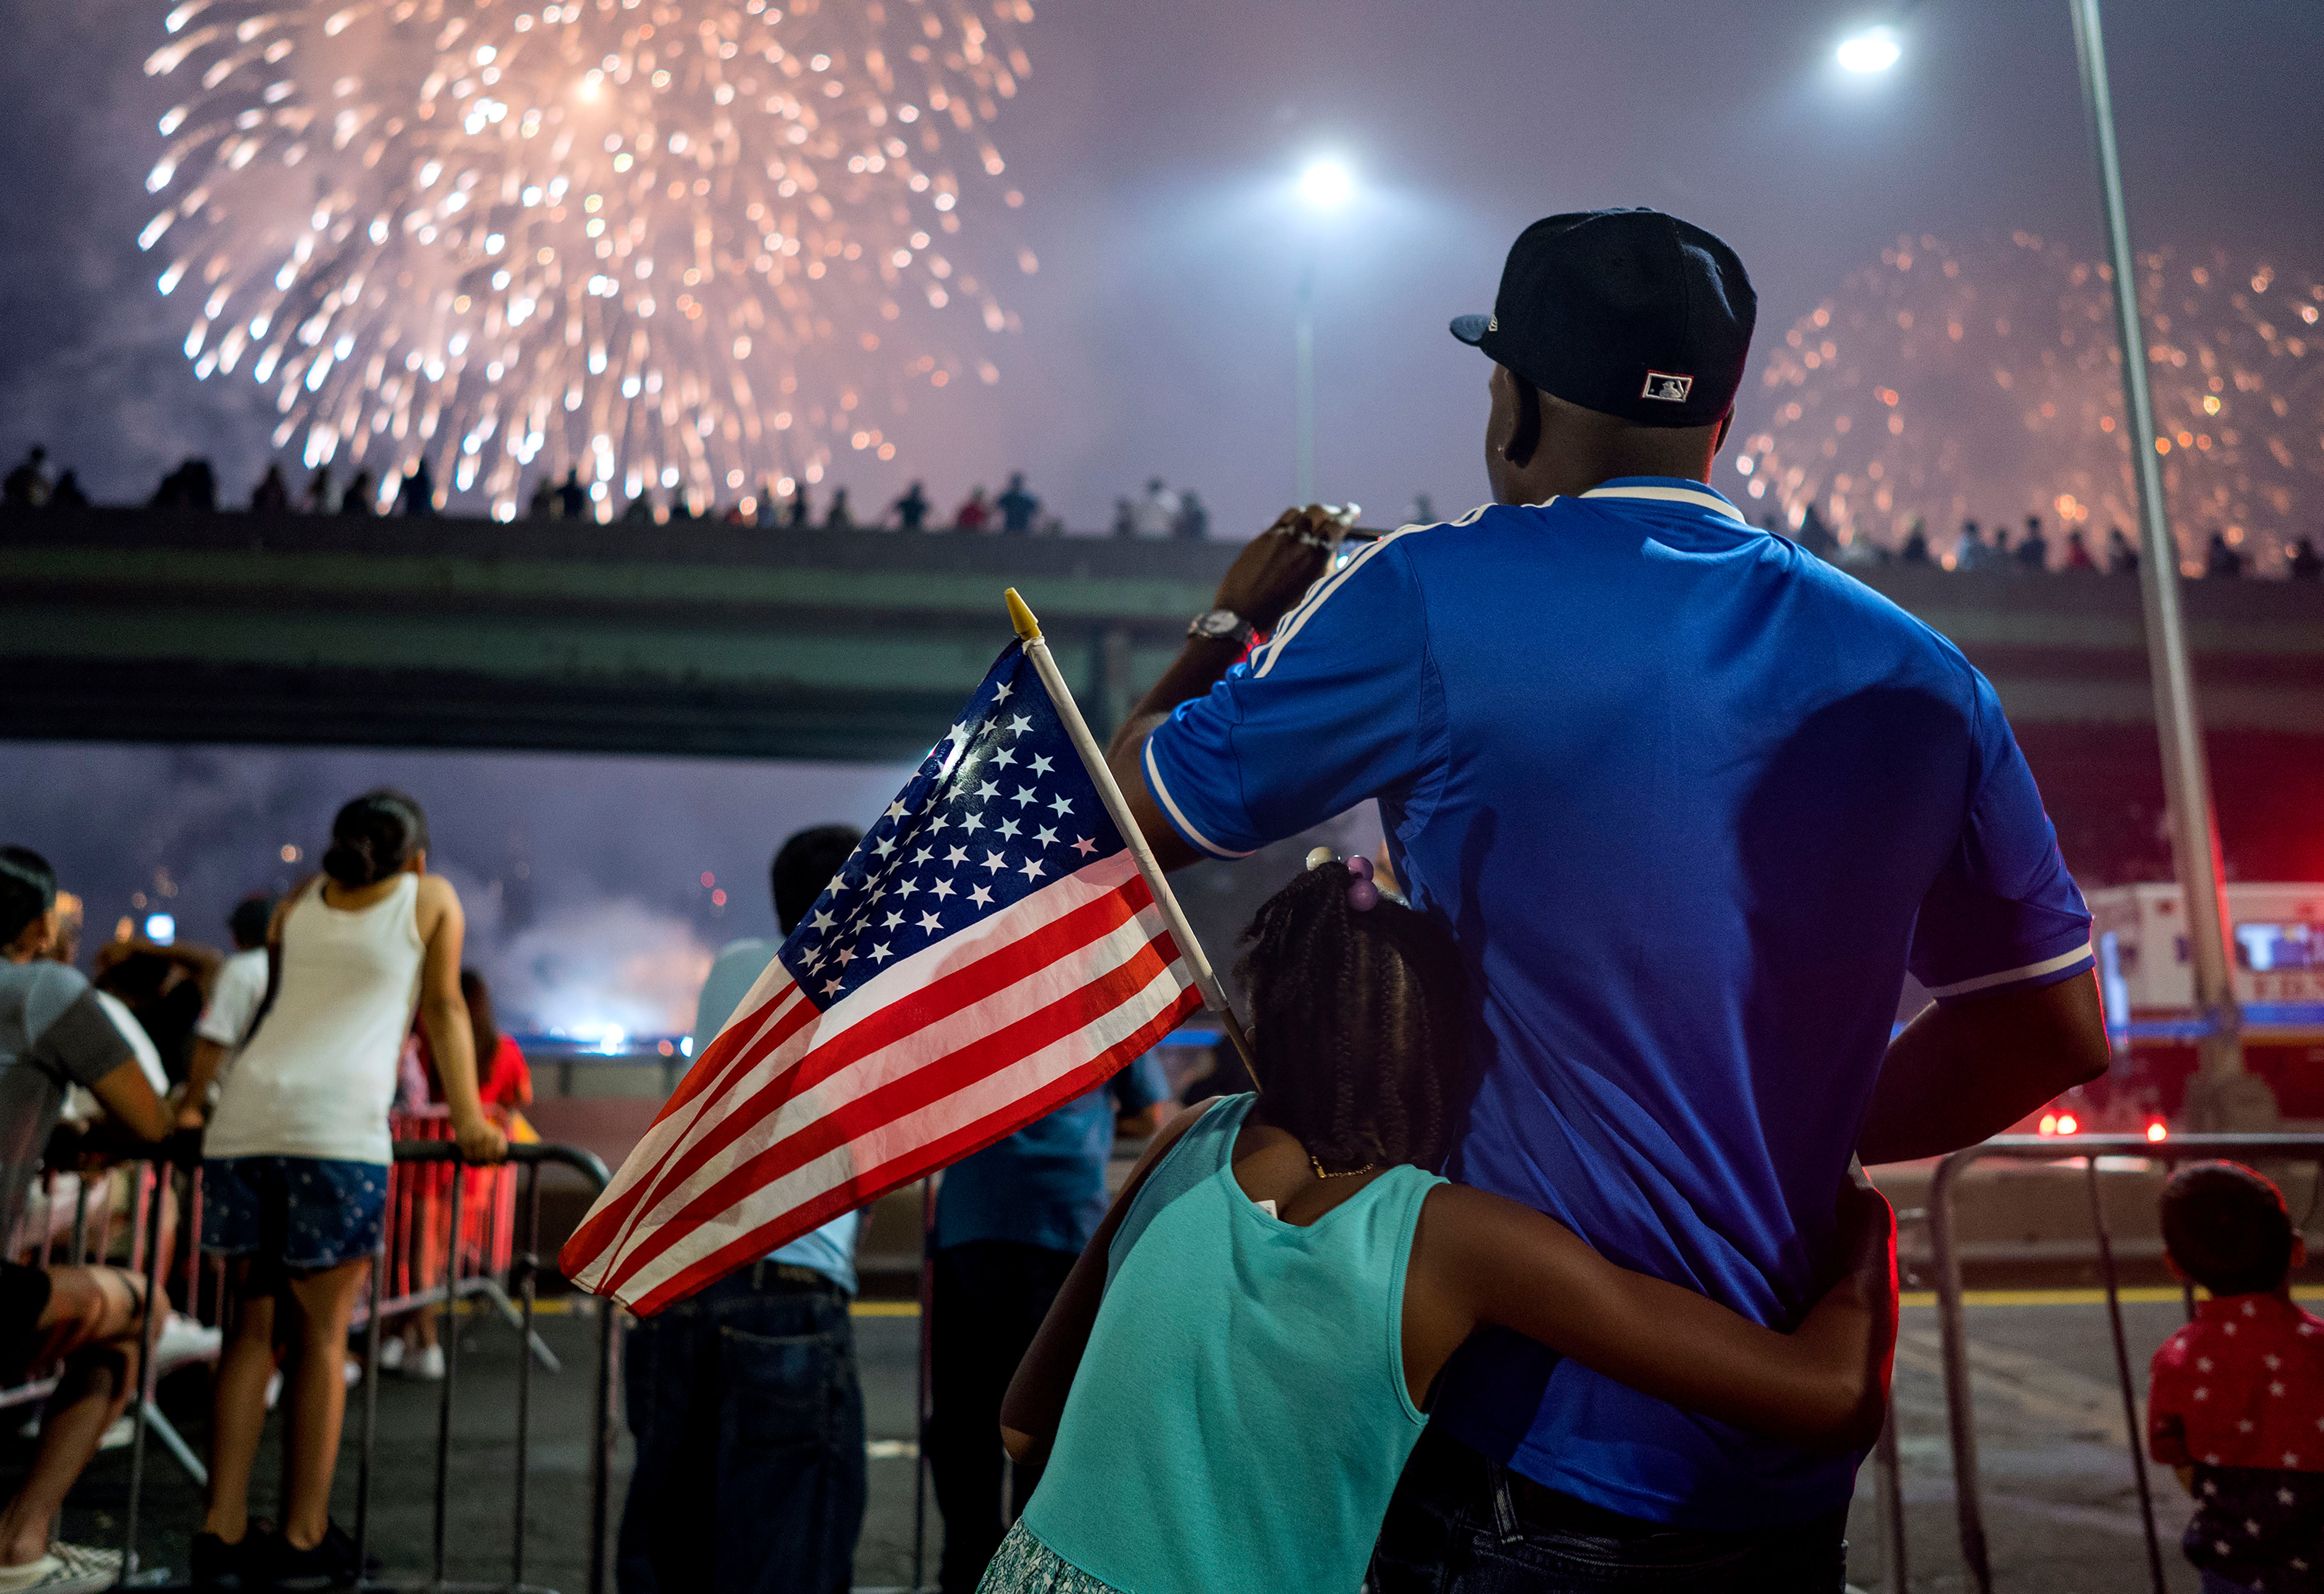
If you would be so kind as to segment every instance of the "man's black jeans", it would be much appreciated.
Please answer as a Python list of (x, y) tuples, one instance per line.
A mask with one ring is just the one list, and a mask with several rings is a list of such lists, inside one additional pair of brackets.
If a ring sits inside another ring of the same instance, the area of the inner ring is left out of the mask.
[(1795, 1525), (1744, 1533), (1714, 1533), (1679, 1529), (1618, 1516), (1519, 1478), (1434, 1429), (1426, 1430), (1402, 1475), (1376, 1549), (1370, 1589), (1384, 1594), (1837, 1594), (1845, 1589), (1845, 1510)]
[(1040, 1478), (1040, 1468), (1017, 1468), (1004, 1509), (1003, 1483), (1007, 1464), (999, 1433), (1000, 1410), (1008, 1385), (1074, 1264), (1075, 1254), (1019, 1242), (981, 1239), (941, 1249), (935, 1255), (931, 1358), (933, 1408), (927, 1440), (932, 1479), (945, 1527), (938, 1584), (943, 1594), (972, 1594), (1009, 1525), (1023, 1510)]
[(619, 1533), (617, 1574), (620, 1594), (843, 1594), (850, 1588), (867, 1486), (862, 1405), (845, 1294), (809, 1270), (761, 1262), (631, 1326), (624, 1356), (627, 1420), (636, 1442), (636, 1460)]

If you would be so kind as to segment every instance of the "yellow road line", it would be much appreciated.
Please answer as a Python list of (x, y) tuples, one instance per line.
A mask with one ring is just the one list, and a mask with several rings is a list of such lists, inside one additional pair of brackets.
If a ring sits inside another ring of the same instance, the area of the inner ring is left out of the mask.
[[(2104, 1304), (2106, 1295), (2100, 1288), (2065, 1288), (2061, 1289), (1976, 1290), (1963, 1291), (1963, 1304), (1971, 1306), (2053, 1306)], [(2177, 1286), (2135, 1286), (2118, 1290), (2118, 1299), (2126, 1304), (2181, 1303), (2183, 1294)], [(1905, 1291), (1899, 1297), (1905, 1307), (1932, 1307), (1936, 1302), (1933, 1291)], [(2296, 1301), (2324, 1302), (2324, 1287), (2298, 1287), (2292, 1292)]]

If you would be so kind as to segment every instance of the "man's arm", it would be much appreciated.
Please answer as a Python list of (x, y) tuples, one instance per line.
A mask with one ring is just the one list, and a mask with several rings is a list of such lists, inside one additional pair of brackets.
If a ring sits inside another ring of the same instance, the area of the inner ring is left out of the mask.
[[(1150, 795), (1141, 764), (1147, 739), (1179, 704), (1205, 696), (1227, 673), (1244, 650), (1240, 640), (1189, 636), (1177, 657), (1115, 733), (1108, 750), (1108, 763), (1142, 833), (1164, 870), (1176, 870), (1204, 856), (1180, 835)], [(1236, 613), (1259, 631), (1270, 631), (1330, 567), (1339, 524), (1321, 505), (1304, 510), (1286, 510), (1273, 526), (1248, 545), (1219, 585), (1214, 605)]]
[(1943, 1155), (1997, 1134), (2066, 1090), (2104, 1075), (2110, 1058), (2098, 980), (2091, 974), (2030, 989), (2019, 989), (1930, 1007), (1916, 1017), (1889, 1046), (1859, 1140), (1859, 1156), (1868, 1165)]

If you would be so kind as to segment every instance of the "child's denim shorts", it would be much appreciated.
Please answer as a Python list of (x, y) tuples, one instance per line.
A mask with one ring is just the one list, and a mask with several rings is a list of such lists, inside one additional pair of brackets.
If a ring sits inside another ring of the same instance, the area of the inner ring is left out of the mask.
[(203, 1166), (201, 1240), (204, 1250), (225, 1257), (254, 1257), (300, 1271), (325, 1269), (375, 1255), (381, 1251), (389, 1166), (367, 1163), (280, 1156), (256, 1156), (226, 1159), (206, 1159)]

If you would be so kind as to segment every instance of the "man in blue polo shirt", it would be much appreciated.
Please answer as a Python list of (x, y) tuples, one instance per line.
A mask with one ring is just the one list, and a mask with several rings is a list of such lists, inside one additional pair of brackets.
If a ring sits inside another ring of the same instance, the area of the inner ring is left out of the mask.
[[(1236, 856), (1378, 797), (1396, 871), (1416, 904), (1450, 923), (1472, 972), (1476, 1095), (1448, 1174), (1554, 1214), (1616, 1261), (1692, 1286), (1762, 1322), (1788, 1327), (1817, 1295), (1834, 1237), (1834, 1194), (1857, 1148), (1868, 1163), (1931, 1155), (1979, 1139), (2107, 1065), (2085, 908), (1992, 689), (1948, 641), (1852, 579), (1748, 522), (1706, 484), (1747, 360), (1756, 299), (1739, 260), (1715, 236), (1655, 211), (1554, 216), (1526, 230), (1510, 253), (1493, 314), (1455, 320), (1453, 334), (1491, 357), (1485, 455), (1495, 502), (1445, 525), (1404, 528), (1336, 567), (1323, 511), (1291, 511), (1250, 547), (1110, 754), (1142, 828), (1167, 864)], [(1378, 1565), (1383, 1589), (1591, 1589), (1647, 1575), (1660, 1590), (1840, 1589), (1855, 1457), (1817, 1457), (1654, 1401), (1513, 1335), (1484, 1332), (1453, 1361), (1383, 1533)], [(1908, 968), (1939, 1000), (1892, 1043), (1892, 1021)]]

